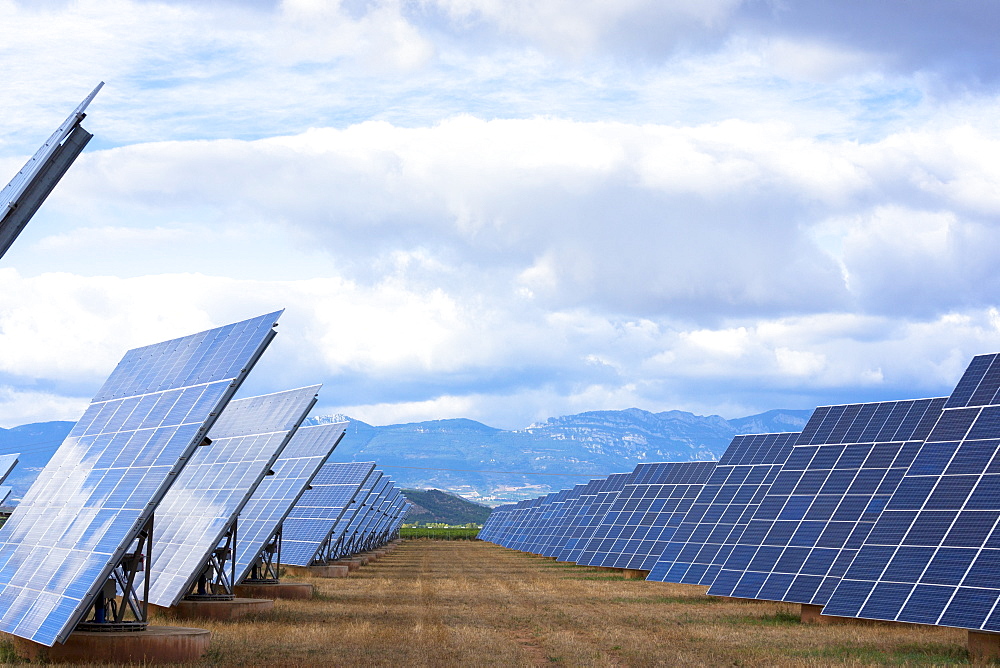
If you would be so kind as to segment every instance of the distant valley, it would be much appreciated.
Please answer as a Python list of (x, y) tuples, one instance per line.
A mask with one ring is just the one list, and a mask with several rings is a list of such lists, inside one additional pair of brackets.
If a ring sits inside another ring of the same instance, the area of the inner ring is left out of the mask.
[[(374, 461), (402, 487), (445, 490), (479, 503), (491, 505), (532, 497), (617, 472), (629, 471), (639, 462), (706, 460), (718, 459), (735, 434), (801, 430), (812, 411), (808, 410), (777, 410), (732, 420), (680, 411), (650, 412), (634, 408), (616, 411), (595, 411), (552, 418), (520, 430), (500, 430), (469, 419), (449, 419), (378, 427), (342, 416), (309, 417), (309, 424), (348, 420), (350, 424), (346, 437), (334, 453), (334, 461)], [(21, 452), (20, 463), (7, 481), (14, 489), (13, 498), (20, 498), (74, 424), (70, 422), (46, 422), (0, 430), (0, 452)]]

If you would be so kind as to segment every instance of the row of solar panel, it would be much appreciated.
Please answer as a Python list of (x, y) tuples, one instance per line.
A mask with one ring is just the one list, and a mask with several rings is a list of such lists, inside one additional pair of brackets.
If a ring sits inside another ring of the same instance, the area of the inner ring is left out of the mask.
[(800, 433), (737, 435), (719, 462), (640, 464), (632, 473), (616, 475), (534, 499), (495, 508), (480, 534), (483, 541), (584, 565), (648, 570), (649, 580), (710, 586), (707, 594), (818, 605), (826, 615), (941, 625), (975, 630), (1000, 631), (1000, 371), (1000, 353), (975, 357), (950, 397), (819, 407)]
[[(48, 645), (65, 640), (90, 609), (102, 608), (110, 577), (122, 566), (127, 550), (144, 549), (142, 537), (151, 532), (154, 547), (140, 578), (148, 578), (149, 602), (163, 606), (175, 605), (218, 561), (220, 553), (232, 559), (230, 586), (259, 572), (275, 550), (289, 563), (305, 565), (377, 546), (396, 533), (410, 505), (389, 479), (368, 464), (335, 464), (326, 461), (344, 434), (345, 423), (299, 428), (315, 401), (318, 386), (234, 401), (230, 400), (273, 337), (279, 312), (127, 352), (73, 429), (0, 530), (0, 630)], [(88, 106), (104, 84), (99, 84), (0, 193), (0, 258), (92, 137), (81, 125)], [(0, 456), (0, 467), (8, 472), (16, 462), (16, 455)], [(1, 504), (10, 491), (0, 486)]]
[(128, 352), (2, 527), (0, 537), (0, 630), (50, 645), (64, 640), (93, 607), (112, 573), (152, 518), (153, 546), (148, 570), (150, 603), (168, 607), (192, 591), (219, 546), (236, 534), (233, 584), (252, 575), (275, 543), (286, 546), (282, 561), (303, 566), (377, 546), (396, 535), (410, 504), (374, 463), (336, 463), (327, 461), (344, 434), (346, 423), (301, 427), (320, 386), (230, 401), (237, 389), (275, 334), (278, 312)]

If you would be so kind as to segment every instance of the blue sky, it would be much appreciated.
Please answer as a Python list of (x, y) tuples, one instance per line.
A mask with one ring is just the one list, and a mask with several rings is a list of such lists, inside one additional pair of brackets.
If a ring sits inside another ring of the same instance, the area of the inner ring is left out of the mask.
[(97, 81), (107, 81), (85, 124), (96, 138), (0, 264), (0, 426), (76, 417), (126, 349), (284, 307), (280, 334), (243, 393), (273, 391), (323, 382), (319, 413), (344, 413), (377, 424), (459, 416), (514, 429), (555, 414), (633, 407), (738, 417), (772, 408), (939, 395), (949, 392), (972, 355), (1000, 350), (1000, 131), (996, 122), (1000, 61), (995, 35), (1000, 6), (989, 1), (630, 0), (213, 1), (0, 1), (0, 71), (4, 71), (0, 142), (0, 181), (9, 178)]

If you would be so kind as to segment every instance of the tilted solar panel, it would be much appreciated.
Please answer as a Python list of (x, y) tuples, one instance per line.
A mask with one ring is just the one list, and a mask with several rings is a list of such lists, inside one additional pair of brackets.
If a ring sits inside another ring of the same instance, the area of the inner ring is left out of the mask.
[(613, 474), (603, 481), (603, 484), (589, 505), (579, 514), (576, 522), (557, 561), (577, 563), (583, 554), (584, 549), (593, 536), (595, 529), (599, 526), (611, 505), (625, 485), (632, 479), (633, 473)]
[(378, 490), (389, 481), (380, 470), (375, 470), (362, 485), (334, 525), (327, 538), (321, 545), (314, 558), (315, 562), (326, 562), (338, 559), (350, 550), (349, 544), (353, 535), (354, 528), (367, 514), (370, 510), (371, 506), (378, 498)]
[(84, 616), (180, 471), (274, 335), (273, 328), (280, 311), (194, 335), (128, 351), (0, 531), (0, 630), (50, 646), (65, 639)]
[[(18, 462), (19, 453), (13, 453), (11, 454), (0, 455), (0, 483), (2, 483), (11, 472)], [(4, 486), (0, 485), (0, 505), (4, 504), (8, 499), (12, 493), (12, 488), (8, 486)]]
[(540, 525), (546, 521), (560, 492), (554, 492), (538, 498), (536, 503), (532, 506), (530, 514), (526, 514), (524, 520), (519, 526), (512, 546), (517, 550), (530, 552), (530, 546), (536, 538)]
[[(381, 475), (371, 488), (367, 497), (350, 518), (343, 532), (330, 547), (325, 559), (337, 559), (361, 551), (366, 539), (366, 532), (369, 527), (377, 518), (381, 509), (393, 487), (391, 479), (379, 471), (375, 471)], [(323, 550), (321, 549), (319, 558), (323, 558)]]
[(708, 594), (819, 605), (825, 605), (903, 476), (909, 462), (939, 416), (945, 400), (941, 398), (823, 407), (816, 409), (711, 588)]
[(282, 561), (287, 564), (303, 566), (311, 565), (321, 547), (325, 543), (338, 520), (362, 487), (373, 474), (375, 462), (361, 462), (343, 463), (327, 462), (320, 470), (307, 490), (296, 503), (282, 525)]
[(566, 503), (568, 507), (561, 525), (554, 536), (550, 546), (544, 556), (559, 558), (563, 551), (573, 532), (581, 522), (581, 514), (586, 512), (595, 498), (597, 493), (605, 483), (605, 479), (594, 479), (585, 484), (577, 497)]
[(1000, 461), (1000, 396), (1000, 353), (974, 357), (926, 441), (918, 445), (909, 468), (826, 607), (823, 614), (939, 625), (994, 632), (1000, 631), (1000, 611), (996, 608), (1000, 592)]
[(561, 544), (557, 546), (568, 527), (567, 526), (572, 516), (572, 511), (580, 497), (587, 488), (587, 484), (580, 484), (566, 491), (566, 495), (539, 539), (537, 547), (537, 554), (552, 557), (561, 548)]
[(239, 538), (236, 555), (236, 581), (240, 582), (248, 577), (257, 559), (276, 535), (285, 519), (343, 437), (348, 422), (299, 427), (272, 467), (274, 474), (263, 479), (241, 512), (239, 518)]
[(85, 116), (85, 111), (103, 85), (102, 81), (78, 106), (4, 188), (0, 192), (0, 257), (2, 257), (92, 137), (80, 124)]
[(234, 523), (247, 500), (270, 469), (281, 450), (315, 403), (320, 385), (236, 400), (229, 403), (209, 432), (210, 445), (198, 448), (192, 456), (156, 509), (153, 534), (155, 548), (150, 569), (149, 603), (170, 608), (189, 593), (212, 555)]
[(748, 524), (763, 497), (791, 450), (798, 433), (777, 433), (753, 435), (739, 435), (734, 438), (682, 521), (647, 576), (647, 580), (702, 585), (711, 585)]
[(716, 462), (704, 461), (700, 462), (654, 463), (638, 465), (631, 478), (615, 498), (602, 521), (597, 527), (577, 563), (583, 565), (643, 570), (650, 569), (683, 519), (704, 483), (710, 477)]

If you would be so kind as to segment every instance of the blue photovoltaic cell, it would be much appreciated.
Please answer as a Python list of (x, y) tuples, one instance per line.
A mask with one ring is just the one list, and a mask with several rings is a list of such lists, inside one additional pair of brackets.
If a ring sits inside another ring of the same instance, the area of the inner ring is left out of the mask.
[(912, 463), (825, 609), (823, 614), (930, 624), (994, 632), (1000, 631), (1000, 611), (996, 608), (1000, 592), (1000, 456), (1000, 406), (996, 405), (1000, 376), (997, 354), (976, 356), (958, 384), (930, 435), (918, 449)]
[(343, 463), (327, 462), (315, 477), (310, 488), (301, 497), (282, 524), (282, 562), (302, 566), (310, 565), (336, 523), (371, 475), (376, 464), (372, 462), (361, 462)]
[(941, 413), (945, 398), (823, 407), (815, 411), (767, 491), (708, 592), (713, 595), (825, 605), (902, 478), (922, 440), (927, 436)]
[(593, 536), (596, 529), (601, 523), (613, 502), (625, 485), (633, 479), (635, 471), (628, 473), (611, 475), (604, 482), (600, 490), (584, 511), (580, 513), (557, 561), (578, 563), (583, 554), (585, 548)]
[(156, 509), (153, 537), (155, 547), (150, 568), (149, 602), (163, 607), (172, 607), (190, 591), (211, 555), (233, 524), (247, 500), (268, 471), (294, 431), (310, 410), (321, 386), (317, 386), (231, 401), (208, 434), (212, 444), (197, 449)]
[(799, 433), (775, 433), (736, 436), (702, 488), (687, 514), (650, 570), (647, 580), (688, 584), (711, 585), (738, 541), (771, 483), (786, 460)]
[(650, 569), (683, 519), (701, 488), (715, 467), (715, 462), (641, 463), (633, 473), (632, 477), (615, 498), (601, 522), (596, 528), (577, 562), (581, 565), (646, 570)]
[(0, 630), (49, 646), (64, 640), (90, 608), (94, 597), (137, 536), (183, 466), (272, 338), (278, 312), (191, 336), (128, 351), (0, 531)]
[(266, 477), (260, 483), (240, 513), (236, 557), (236, 581), (240, 582), (248, 575), (260, 553), (276, 534), (289, 513), (343, 437), (348, 423), (337, 423), (300, 427), (282, 451), (272, 467), (274, 474)]

